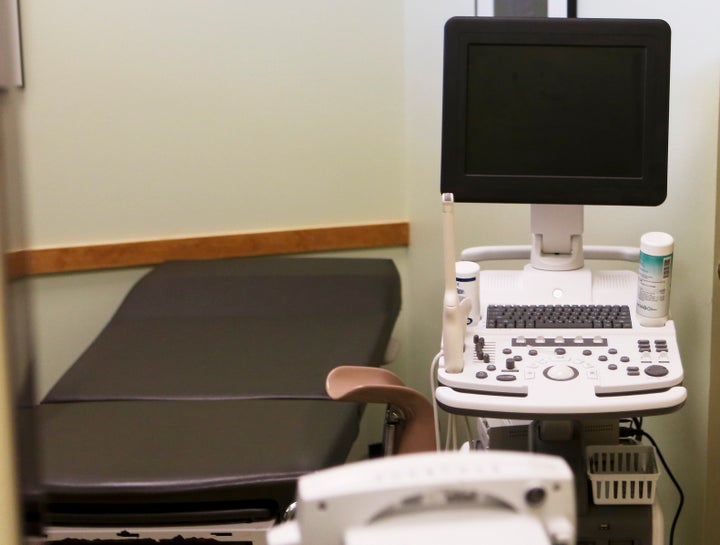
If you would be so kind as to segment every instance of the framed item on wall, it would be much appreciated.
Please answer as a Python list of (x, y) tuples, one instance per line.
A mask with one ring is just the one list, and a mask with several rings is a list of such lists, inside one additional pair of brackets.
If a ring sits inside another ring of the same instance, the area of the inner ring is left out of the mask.
[(20, 33), (20, 21), (18, 0), (0, 0), (0, 89), (7, 89), (11, 87), (23, 87), (23, 79), (22, 56)]
[(524, 17), (566, 17), (575, 16), (571, 14), (571, 1), (567, 0), (475, 0), (475, 15), (482, 16), (494, 16), (505, 17), (509, 16)]

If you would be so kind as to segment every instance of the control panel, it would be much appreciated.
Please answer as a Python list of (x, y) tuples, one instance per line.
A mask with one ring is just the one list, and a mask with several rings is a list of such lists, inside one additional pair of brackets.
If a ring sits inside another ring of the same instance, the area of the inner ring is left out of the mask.
[[(466, 329), (462, 354), (463, 364), (459, 372), (446, 369), (442, 357), (437, 376), (439, 386), (435, 397), (447, 410), (492, 413), (505, 415), (580, 414), (649, 414), (674, 410), (684, 403), (686, 392), (682, 386), (683, 368), (676, 339), (674, 323), (670, 318), (663, 326), (642, 327), (635, 312), (636, 276), (630, 271), (553, 273), (541, 275), (532, 272), (531, 281), (538, 277), (543, 281), (529, 283), (527, 274), (482, 270), (480, 281), (481, 318), (477, 324)], [(559, 295), (573, 294), (571, 298), (552, 304)]]
[[(474, 402), (492, 410), (496, 409), (505, 414), (547, 413), (560, 414), (575, 413), (616, 412), (626, 405), (637, 411), (658, 408), (658, 394), (682, 384), (683, 369), (676, 341), (673, 321), (668, 321), (662, 328), (646, 328), (641, 332), (632, 329), (586, 330), (519, 330), (483, 329), (466, 335), (463, 370), (459, 373), (449, 373), (441, 366), (438, 372), (439, 384), (454, 390), (459, 394), (475, 396)], [(683, 404), (685, 388), (681, 399), (674, 395), (671, 404)], [(515, 406), (509, 411), (502, 407)], [(461, 404), (472, 403), (472, 398)]]
[(582, 389), (584, 393), (597, 396), (658, 390), (679, 384), (683, 378), (683, 372), (671, 322), (662, 333), (644, 334), (643, 338), (633, 331), (621, 332), (609, 331), (609, 335), (586, 336), (579, 330), (544, 331), (527, 335), (514, 335), (510, 332), (500, 333), (486, 331), (482, 334), (474, 333), (466, 344), (464, 356), (465, 364), (462, 373), (447, 373), (440, 369), (439, 382), (452, 387), (480, 392), (509, 395), (526, 396), (535, 388), (541, 396), (543, 391), (552, 392), (562, 388)]

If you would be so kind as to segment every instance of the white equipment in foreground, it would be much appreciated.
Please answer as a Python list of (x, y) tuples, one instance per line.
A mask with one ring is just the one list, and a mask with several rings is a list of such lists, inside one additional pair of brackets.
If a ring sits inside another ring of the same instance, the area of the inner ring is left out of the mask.
[(486, 545), (575, 545), (575, 506), (573, 476), (568, 464), (559, 457), (538, 454), (507, 452), (465, 451), (453, 452), (410, 454), (354, 463), (303, 476), (298, 483), (298, 502), (296, 519), (273, 527), (268, 536), (268, 545), (426, 545), (442, 543), (464, 545), (481, 542)]

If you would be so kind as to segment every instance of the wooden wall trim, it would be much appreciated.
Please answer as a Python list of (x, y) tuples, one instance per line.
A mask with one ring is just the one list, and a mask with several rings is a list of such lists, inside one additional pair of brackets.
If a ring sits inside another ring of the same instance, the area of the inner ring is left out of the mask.
[(140, 241), (94, 245), (33, 249), (10, 252), (6, 257), (8, 274), (11, 278), (32, 275), (59, 273), (152, 265), (171, 260), (188, 260), (298, 253), (391, 246), (406, 246), (409, 242), (409, 226), (407, 222), (388, 223), (312, 228), (171, 239)]

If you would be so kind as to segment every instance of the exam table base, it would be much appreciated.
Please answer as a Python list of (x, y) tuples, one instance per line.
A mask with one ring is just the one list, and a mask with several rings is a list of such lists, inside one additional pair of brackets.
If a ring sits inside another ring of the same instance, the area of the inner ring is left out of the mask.
[(185, 526), (135, 527), (50, 527), (46, 528), (47, 539), (49, 543), (73, 540), (72, 542), (89, 542), (127, 540), (132, 543), (141, 540), (153, 540), (162, 543), (162, 540), (176, 540), (179, 536), (192, 542), (196, 540), (210, 540), (221, 543), (232, 543), (246, 545), (267, 545), (266, 534), (275, 521), (270, 520), (265, 521), (234, 524)]

